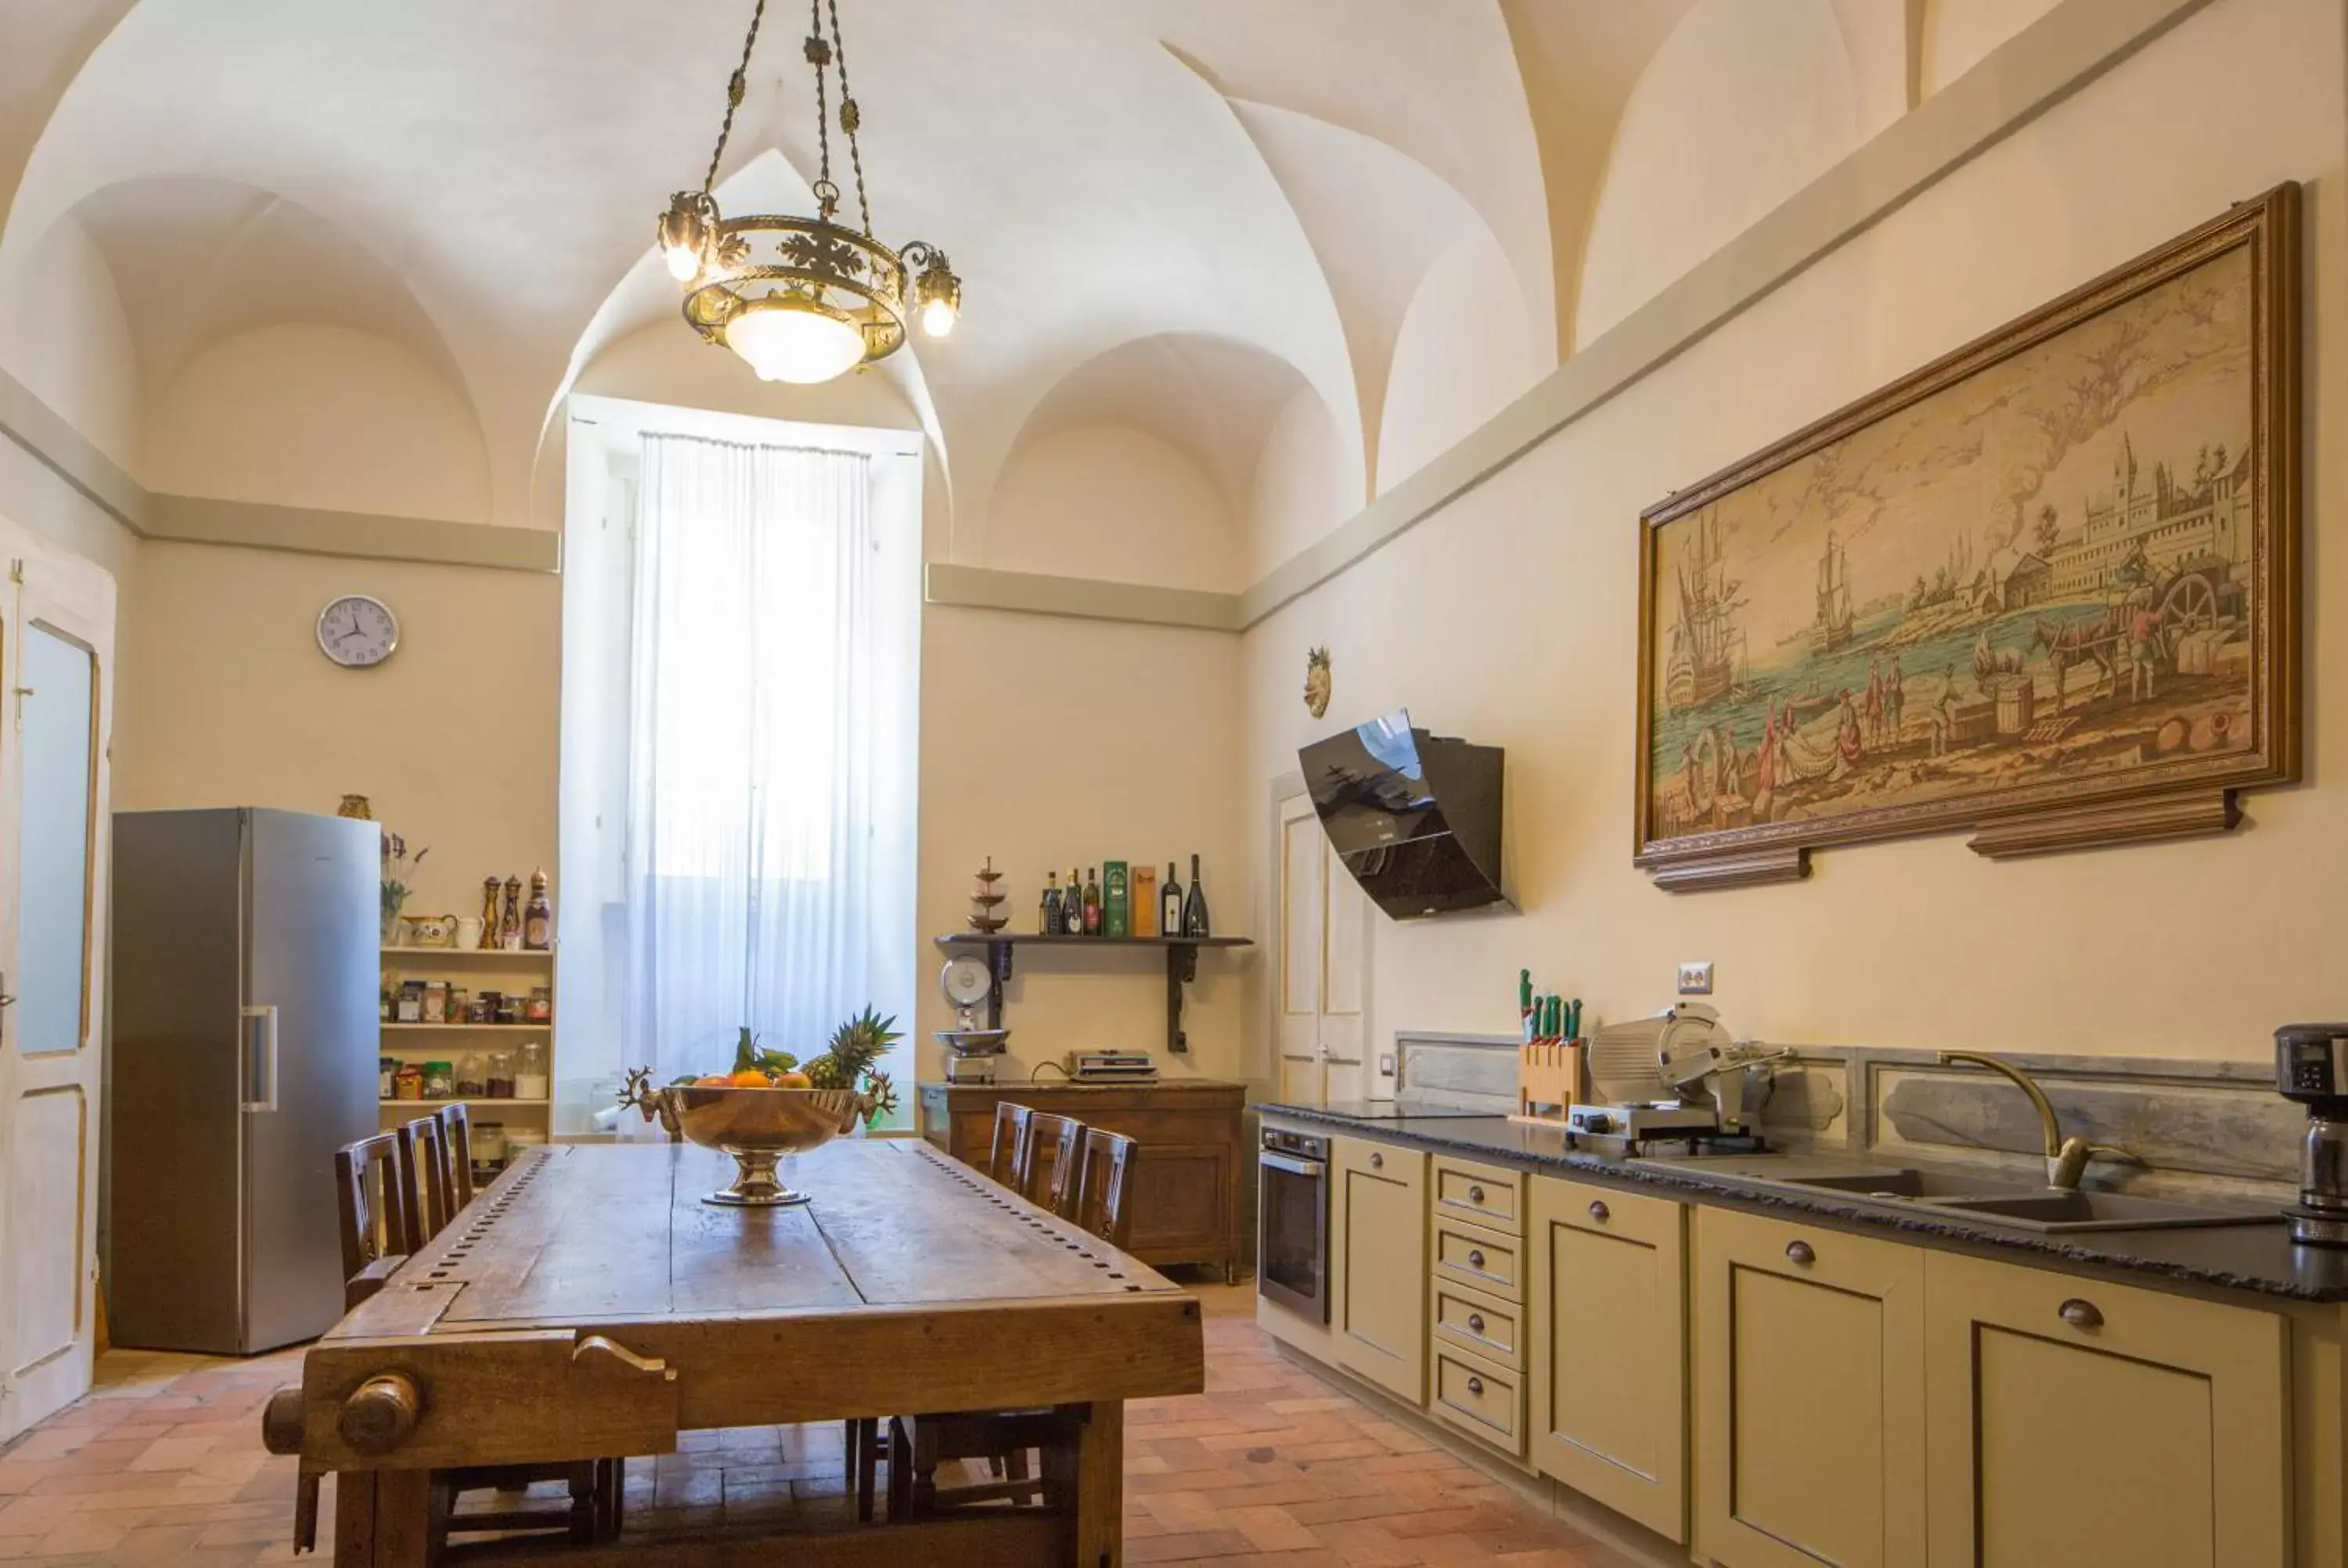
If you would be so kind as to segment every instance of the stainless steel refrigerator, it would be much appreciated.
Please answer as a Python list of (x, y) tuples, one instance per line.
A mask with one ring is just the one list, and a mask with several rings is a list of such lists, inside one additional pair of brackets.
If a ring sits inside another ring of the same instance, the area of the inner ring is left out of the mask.
[(379, 826), (372, 822), (251, 807), (118, 813), (113, 818), (107, 1205), (108, 1243), (103, 1278), (113, 1342), (129, 1347), (235, 1354), (258, 1352), (317, 1336), (342, 1316), (343, 1288), (334, 1152), (378, 1130)]

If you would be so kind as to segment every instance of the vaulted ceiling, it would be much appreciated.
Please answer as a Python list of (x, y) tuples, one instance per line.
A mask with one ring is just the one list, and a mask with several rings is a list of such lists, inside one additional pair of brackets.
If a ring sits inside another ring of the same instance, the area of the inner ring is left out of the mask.
[[(966, 282), (962, 330), (900, 355), (885, 371), (951, 463), (955, 508), (978, 516), (1022, 446), (1090, 422), (1138, 427), (1185, 453), (1241, 512), (1270, 431), (1299, 396), (1326, 410), (1334, 506), (1357, 507), (1413, 465), (1546, 373), (1595, 325), (1584, 279), (1605, 278), (1603, 316), (1670, 279), (1635, 239), (1593, 259), (1593, 224), (1656, 228), (1653, 167), (1624, 169), (1625, 158), (1703, 156), (1650, 72), (1761, 25), (1787, 39), (1740, 89), (1744, 113), (1782, 114), (1794, 130), (1743, 128), (1763, 209), (1914, 102), (1931, 8), (1920, 0), (840, 0), (880, 238), (944, 245)], [(563, 393), (609, 344), (675, 317), (677, 292), (650, 257), (652, 221), (671, 190), (699, 181), (749, 0), (415, 0), (363, 8), (298, 0), (11, 0), (0, 20), (0, 364), (42, 390), (28, 321), (64, 268), (102, 261), (119, 307), (132, 392), (154, 419), (191, 361), (226, 338), (289, 321), (374, 333), (413, 357), (477, 422), (489, 475), (479, 522), (528, 522), (542, 446)], [(803, 205), (816, 159), (797, 5), (775, 0), (718, 181), (727, 209)], [(1718, 58), (1670, 67), (1680, 90), (1717, 91)], [(1759, 213), (1709, 213), (1687, 242), (1711, 245)]]

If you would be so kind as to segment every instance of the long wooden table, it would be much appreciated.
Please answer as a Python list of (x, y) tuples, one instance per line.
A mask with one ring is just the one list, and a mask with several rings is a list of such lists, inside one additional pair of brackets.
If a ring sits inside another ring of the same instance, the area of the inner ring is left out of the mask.
[[(561, 1145), (529, 1153), (304, 1356), (298, 1447), (307, 1464), (336, 1472), (335, 1563), (343, 1568), (408, 1568), (431, 1563), (431, 1471), (672, 1452), (680, 1430), (971, 1409), (1056, 1409), (1066, 1419), (1066, 1443), (1047, 1460), (1047, 1505), (792, 1540), (794, 1563), (994, 1563), (1105, 1568), (1120, 1562), (1122, 1401), (1204, 1388), (1200, 1303), (1150, 1269), (920, 1143), (846, 1139), (799, 1157), (785, 1176), (813, 1197), (804, 1207), (742, 1210), (705, 1205), (701, 1197), (731, 1180), (731, 1159), (691, 1145)], [(715, 1538), (644, 1545), (565, 1550), (560, 1563), (716, 1565), (766, 1560), (774, 1549)]]

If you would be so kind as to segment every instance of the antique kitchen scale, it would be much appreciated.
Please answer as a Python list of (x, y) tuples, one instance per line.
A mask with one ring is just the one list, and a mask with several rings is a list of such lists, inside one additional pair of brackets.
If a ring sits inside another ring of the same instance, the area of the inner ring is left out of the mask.
[(1648, 1018), (1601, 1028), (1590, 1039), (1584, 1059), (1593, 1102), (1571, 1104), (1566, 1122), (1577, 1143), (1634, 1155), (1756, 1153), (1765, 1148), (1761, 1133), (1746, 1112), (1747, 1089), (1755, 1076), (1766, 1077), (1769, 1064), (1789, 1059), (1793, 1052), (1732, 1041), (1715, 1008), (1684, 1002)]
[(957, 1010), (957, 1028), (934, 1031), (934, 1037), (946, 1048), (945, 1077), (948, 1083), (991, 1084), (996, 1081), (997, 1067), (1003, 1058), (1008, 1030), (976, 1028), (975, 1009), (988, 999), (994, 979), (986, 959), (967, 954), (948, 959), (942, 970), (939, 982), (945, 998)]

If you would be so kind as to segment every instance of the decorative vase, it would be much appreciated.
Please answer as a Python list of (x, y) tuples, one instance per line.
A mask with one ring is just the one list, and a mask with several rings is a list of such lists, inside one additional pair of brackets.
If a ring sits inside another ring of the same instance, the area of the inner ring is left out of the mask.
[(406, 890), (386, 883), (381, 893), (381, 942), (386, 947), (397, 946), (399, 942), (401, 914), (407, 897)]
[(2157, 753), (2173, 753), (2185, 748), (2188, 735), (2188, 727), (2185, 720), (2180, 717), (2172, 716), (2162, 723), (2156, 732), (2154, 745)]

